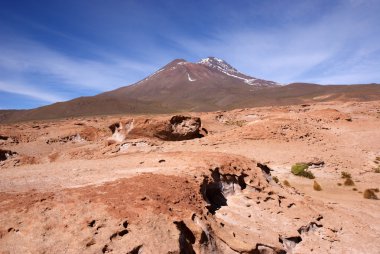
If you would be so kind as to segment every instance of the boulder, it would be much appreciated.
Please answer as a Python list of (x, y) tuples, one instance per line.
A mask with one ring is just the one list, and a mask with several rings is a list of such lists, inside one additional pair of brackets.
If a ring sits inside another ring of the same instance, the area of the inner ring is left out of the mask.
[(204, 132), (201, 128), (201, 119), (197, 117), (193, 117), (178, 115), (171, 117), (169, 122), (164, 123), (160, 128), (158, 128), (154, 136), (159, 138), (163, 140), (174, 141), (187, 140), (196, 138), (200, 138), (204, 136)]
[(108, 140), (111, 143), (120, 143), (128, 139), (152, 138), (156, 138), (167, 141), (175, 141), (186, 140), (203, 137), (207, 134), (207, 130), (201, 127), (201, 119), (197, 117), (184, 116), (180, 115), (175, 115), (169, 120), (138, 119), (131, 119), (115, 123), (109, 126), (109, 128), (113, 134)]

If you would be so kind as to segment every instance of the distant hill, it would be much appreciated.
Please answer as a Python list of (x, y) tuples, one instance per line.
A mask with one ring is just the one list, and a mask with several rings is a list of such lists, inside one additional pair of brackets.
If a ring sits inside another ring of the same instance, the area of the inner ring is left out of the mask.
[(240, 72), (224, 61), (214, 57), (208, 57), (196, 63), (188, 62), (182, 59), (176, 59), (146, 78), (132, 85), (119, 88), (115, 90), (88, 97), (80, 97), (69, 101), (56, 103), (30, 110), (6, 110), (0, 111), (0, 123), (5, 123), (29, 120), (37, 120), (81, 116), (117, 114), (130, 113), (134, 114), (147, 113), (166, 113), (188, 111), (212, 111), (246, 107), (286, 105), (336, 100), (345, 101), (355, 100), (359, 101), (380, 100), (380, 84), (354, 85), (322, 85), (302, 83), (297, 83), (286, 85), (281, 85), (275, 82), (252, 77)]

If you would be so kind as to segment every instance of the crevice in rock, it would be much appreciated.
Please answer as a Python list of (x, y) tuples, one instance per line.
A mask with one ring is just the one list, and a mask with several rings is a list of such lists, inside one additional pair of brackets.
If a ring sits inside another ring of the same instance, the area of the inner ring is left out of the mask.
[(92, 221), (88, 223), (89, 228), (90, 227), (94, 227), (94, 226), (96, 222), (96, 220), (92, 220)]
[(195, 215), (197, 214), (193, 214), (192, 219), (194, 223), (202, 229), (201, 233), (200, 238), (198, 241), (200, 246), (201, 252), (199, 253), (219, 253), (216, 241), (213, 230), (210, 226), (203, 222), (203, 220), (207, 220), (207, 217), (199, 217)]
[(126, 253), (128, 254), (137, 254), (141, 253), (143, 245), (138, 245), (140, 246), (137, 246), (130, 251)]
[(105, 247), (102, 248), (102, 253), (108, 253), (112, 251), (112, 248), (111, 250), (107, 244), (103, 246)]
[(207, 207), (209, 211), (213, 214), (222, 206), (227, 206), (227, 200), (225, 196), (223, 194), (222, 188), (222, 183), (220, 182), (213, 182), (215, 183), (206, 184), (205, 193), (205, 197), (206, 201), (210, 204)]
[(179, 242), (180, 254), (194, 254), (195, 252), (192, 245), (195, 243), (195, 237), (191, 230), (189, 229), (183, 221), (175, 221), (174, 223), (179, 231), (180, 231)]
[(208, 243), (208, 239), (209, 240), (207, 235), (205, 231), (202, 231), (201, 236), (199, 242), (201, 245), (205, 245)]
[(7, 140), (10, 138), (7, 136), (0, 135), (0, 140)]
[(258, 167), (262, 170), (263, 174), (266, 179), (267, 182), (269, 183), (272, 179), (271, 175), (271, 171), (274, 171), (267, 166), (267, 165), (259, 163), (257, 163), (257, 167)]
[(243, 173), (239, 176), (232, 174), (220, 174), (218, 167), (211, 171), (211, 175), (212, 181), (209, 177), (205, 177), (203, 182), (201, 186), (201, 192), (205, 200), (208, 204), (207, 208), (211, 214), (215, 214), (216, 210), (220, 209), (223, 206), (227, 206), (227, 199), (228, 195), (233, 195), (237, 191), (245, 189), (247, 185), (244, 179), (247, 175)]
[(109, 239), (110, 239), (111, 242), (117, 235), (117, 232), (116, 232), (112, 234)]
[(8, 150), (6, 150), (0, 149), (0, 161), (4, 161), (8, 159), (10, 157), (17, 154), (18, 153)]
[(278, 201), (279, 207), (281, 207), (282, 201), (282, 199), (286, 199), (286, 197), (279, 195), (278, 197)]
[(291, 207), (295, 206), (295, 203), (290, 203), (287, 207), (287, 208), (291, 208)]
[(111, 235), (109, 239), (112, 241), (113, 239), (117, 237), (117, 236), (122, 237), (130, 232), (126, 229), (123, 229), (123, 230), (116, 232)]
[(310, 222), (308, 225), (300, 227), (297, 231), (301, 234), (311, 232), (309, 231), (313, 232), (318, 228), (323, 227), (323, 225), (322, 224), (318, 224), (314, 222)]
[(120, 123), (115, 123), (111, 125), (110, 124), (109, 128), (112, 132), (112, 134), (115, 133), (118, 128), (120, 128)]
[(118, 234), (121, 238), (122, 237), (128, 233), (129, 231), (126, 229), (119, 231)]
[(286, 252), (285, 250), (274, 247), (267, 245), (259, 243), (257, 243), (255, 249), (254, 249), (248, 252), (250, 254), (269, 254), (273, 253), (278, 254), (286, 254)]
[(244, 179), (247, 175), (243, 173), (239, 176), (238, 177), (238, 183), (242, 190), (246, 188), (247, 184), (246, 184)]
[(257, 166), (265, 173), (269, 175), (271, 175), (270, 171), (274, 171), (267, 166), (267, 165), (259, 163), (257, 163)]
[(95, 244), (96, 244), (96, 243), (95, 239), (91, 239), (90, 241), (86, 243), (86, 247), (89, 247)]
[(275, 199), (269, 196), (268, 196), (262, 201), (266, 202), (270, 200), (274, 200)]
[(292, 252), (296, 245), (302, 241), (302, 238), (299, 236), (295, 236), (293, 237), (279, 237), (279, 242), (282, 243), (287, 253), (292, 253)]

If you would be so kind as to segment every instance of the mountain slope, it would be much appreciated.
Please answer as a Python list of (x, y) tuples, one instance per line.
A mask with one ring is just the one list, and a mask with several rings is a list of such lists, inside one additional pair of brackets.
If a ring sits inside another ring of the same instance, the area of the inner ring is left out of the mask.
[[(126, 98), (137, 98), (142, 101), (149, 101), (153, 100), (157, 101), (168, 102), (174, 99), (179, 104), (179, 99), (189, 100), (191, 98), (198, 98), (217, 101), (222, 96), (227, 96), (226, 91), (231, 91), (234, 93), (244, 92), (265, 87), (272, 87), (278, 85), (274, 82), (253, 78), (238, 72), (224, 61), (214, 58), (206, 58), (197, 63), (191, 63), (181, 59), (177, 59), (162, 68), (152, 75), (133, 85), (120, 88), (104, 94), (117, 98), (121, 97)], [(221, 65), (231, 67), (222, 69)], [(256, 85), (252, 82), (258, 80)], [(248, 84), (249, 80), (252, 84)], [(220, 96), (216, 96), (219, 92)]]
[(241, 73), (223, 60), (211, 56), (196, 63), (188, 62), (182, 59), (176, 59), (146, 78), (132, 85), (123, 87), (94, 96), (77, 98), (66, 102), (61, 102), (31, 110), (5, 111), (0, 111), (0, 123), (19, 121), (58, 118), (78, 116), (116, 114), (129, 113), (163, 113), (187, 111), (211, 111), (245, 107), (276, 105), (284, 105), (302, 103), (309, 103), (315, 101), (346, 100), (375, 100), (380, 99), (380, 85), (323, 86), (312, 84), (299, 83), (282, 86), (274, 82), (255, 78)]

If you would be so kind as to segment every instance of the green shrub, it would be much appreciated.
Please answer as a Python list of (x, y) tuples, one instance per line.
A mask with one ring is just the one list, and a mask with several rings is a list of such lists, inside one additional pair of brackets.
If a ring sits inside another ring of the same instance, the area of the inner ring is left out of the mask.
[(310, 171), (305, 171), (299, 176), (301, 176), (311, 179), (315, 179), (315, 178), (314, 174)]
[(317, 181), (315, 181), (314, 180), (313, 189), (317, 191), (321, 191), (323, 189), (321, 187)]
[(297, 163), (292, 166), (291, 171), (294, 175), (305, 177), (310, 179), (314, 179), (315, 177), (312, 172), (307, 170), (309, 166), (305, 163)]
[(343, 171), (342, 173), (341, 171), (341, 178), (345, 178), (346, 179), (351, 178), (351, 174), (347, 172)]
[(307, 169), (308, 169), (308, 165), (305, 163), (298, 163), (294, 164), (291, 168), (291, 172), (295, 175), (298, 175)]
[(271, 178), (277, 183), (279, 183), (279, 181), (278, 177), (274, 176)]
[(351, 178), (346, 178), (345, 182), (344, 183), (345, 186), (354, 186), (355, 184)]
[(380, 173), (380, 166), (376, 167), (378, 168), (374, 168), (374, 173)]
[(379, 198), (376, 195), (374, 190), (372, 189), (366, 189), (363, 194), (363, 197), (367, 199), (373, 199), (377, 200)]

